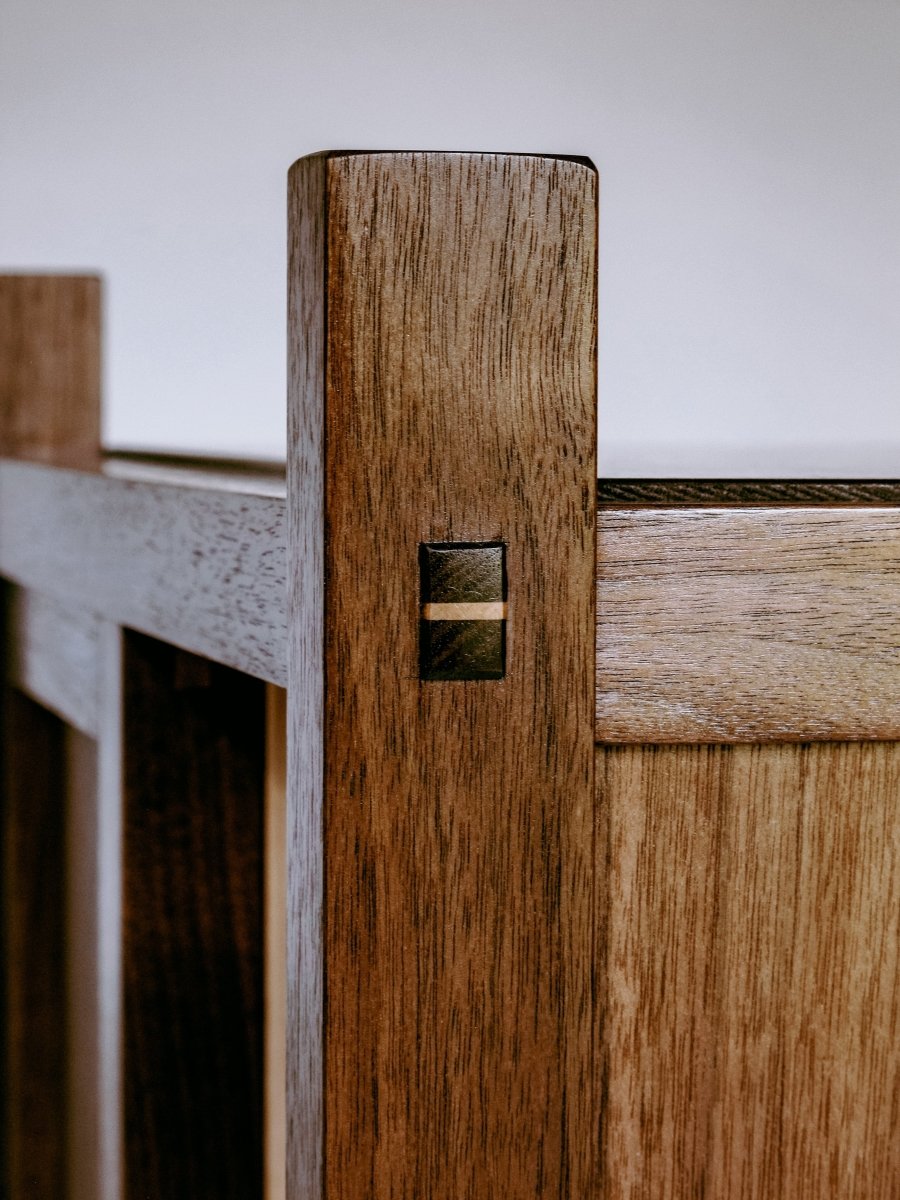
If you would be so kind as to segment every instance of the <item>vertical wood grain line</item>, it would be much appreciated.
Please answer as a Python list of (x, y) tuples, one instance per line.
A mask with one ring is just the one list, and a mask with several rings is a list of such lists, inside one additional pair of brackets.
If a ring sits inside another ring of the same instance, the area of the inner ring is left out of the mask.
[[(291, 428), (290, 505), (307, 504), (291, 541), (294, 747), (305, 745), (324, 694), (324, 820), (298, 789), (289, 799), (324, 836), (325, 1193), (329, 1200), (581, 1196), (591, 1193), (596, 1165), (596, 1089), (591, 1067), (593, 906), (593, 640), (594, 636), (596, 175), (582, 162), (524, 156), (399, 154), (333, 155), (294, 167), (292, 193), (312, 207), (307, 218), (295, 207), (292, 245), (308, 240), (302, 268), (292, 269), (292, 406), (307, 404)], [(503, 541), (508, 545), (510, 631), (504, 680), (422, 682), (417, 678), (418, 548), (422, 542)], [(303, 641), (315, 654), (320, 630), (304, 607), (320, 578), (317, 555), (324, 548), (325, 674), (304, 697)], [(313, 530), (310, 517), (323, 487), (297, 436), (304, 419), (318, 448), (324, 407), (324, 522)], [(327, 308), (298, 312), (312, 262)], [(308, 881), (316, 878), (300, 838), (290, 846)], [(316, 923), (317, 882), (306, 918)], [(323, 218), (327, 273), (317, 222)]]

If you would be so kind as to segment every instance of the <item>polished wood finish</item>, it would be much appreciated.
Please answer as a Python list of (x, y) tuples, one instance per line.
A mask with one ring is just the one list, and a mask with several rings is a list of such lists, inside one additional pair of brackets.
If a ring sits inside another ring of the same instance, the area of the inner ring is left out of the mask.
[(177, 1200), (250, 1200), (263, 1194), (262, 856), (264, 755), (264, 689), (261, 682), (137, 634), (128, 634), (124, 651), (123, 920), (125, 1198), (133, 1200), (151, 1196)]
[(46, 461), (93, 462), (100, 444), (101, 330), (101, 282), (94, 276), (60, 275), (0, 275), (0, 453)]
[(91, 611), (109, 621), (159, 637), (278, 685), (286, 683), (286, 590), (284, 502), (270, 482), (246, 476), (166, 471), (159, 467), (142, 474), (132, 463), (125, 478), (103, 472), (60, 469), (13, 461), (0, 461), (0, 575), (70, 605)]
[(900, 508), (749, 508), (603, 511), (598, 534), (597, 659), (597, 740), (607, 742), (718, 742), (900, 739), (900, 669), (898, 665), (898, 612), (900, 608)]
[(896, 800), (900, 791), (900, 744), (712, 747), (623, 747), (598, 749), (596, 817), (605, 901), (597, 946), (604, 993), (596, 1068), (605, 1081), (602, 1200), (685, 1200), (699, 1196), (716, 1200), (888, 1200), (900, 1184), (900, 845)]
[[(292, 406), (309, 433), (290, 438), (289, 491), (321, 505), (322, 480), (301, 456), (324, 441), (325, 525), (295, 524), (292, 685), (304, 689), (319, 652), (310, 587), (325, 588), (324, 736), (325, 1192), (329, 1199), (589, 1195), (595, 1166), (597, 1080), (591, 1068), (593, 669), (590, 651), (594, 635), (596, 177), (584, 163), (531, 157), (440, 154), (372, 154), (301, 161), (292, 171)], [(418, 548), (421, 542), (505, 541), (510, 586), (507, 676), (501, 681), (421, 682), (417, 677)], [(291, 840), (290, 904), (302, 923), (317, 914), (303, 838)], [(288, 780), (312, 837), (320, 819), (307, 774)], [(297, 748), (315, 739), (319, 681), (307, 716), (288, 726)], [(304, 1168), (289, 1181), (289, 1197), (304, 1196), (312, 1174)], [(324, 559), (324, 576), (310, 575), (309, 543)], [(306, 1101), (289, 1090), (291, 1109)]]

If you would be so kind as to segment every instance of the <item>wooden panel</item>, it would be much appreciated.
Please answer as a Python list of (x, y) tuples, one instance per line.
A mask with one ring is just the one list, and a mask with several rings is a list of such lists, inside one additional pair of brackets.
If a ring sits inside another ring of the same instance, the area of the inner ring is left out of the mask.
[(200, 473), (194, 487), (106, 477), (100, 474), (0, 461), (0, 574), (70, 605), (80, 606), (112, 622), (140, 630), (279, 685), (286, 682), (286, 592), (284, 502), (280, 497), (206, 486)]
[[(288, 490), (308, 486), (306, 455), (320, 447), (324, 407), (327, 520), (325, 547), (325, 962), (326, 1194), (330, 1199), (536, 1197), (589, 1195), (595, 1163), (596, 1117), (591, 1051), (593, 641), (594, 635), (596, 177), (584, 163), (554, 159), (452, 154), (375, 154), (302, 161), (292, 173), (294, 420)], [(507, 673), (503, 680), (421, 682), (418, 676), (418, 555), (420, 542), (504, 541), (509, 581)], [(297, 524), (291, 550), (298, 635), (291, 667), (292, 687), (319, 662), (311, 595), (305, 536), (320, 553), (324, 530)], [(314, 903), (298, 838), (290, 899), (297, 912)], [(298, 757), (316, 735), (317, 698), (303, 728), (289, 726)], [(318, 813), (307, 775), (294, 781), (313, 834)], [(324, 316), (309, 297), (328, 297)]]
[(900, 738), (900, 509), (798, 509), (604, 511), (598, 537), (597, 661), (597, 739), (608, 742), (722, 742)]
[(65, 832), (66, 747), (64, 726), (54, 716), (11, 688), (2, 695), (2, 798), (3, 996), (4, 1024), (3, 1069), (0, 1075), (4, 1104), (3, 1125), (0, 1129), (0, 1154), (4, 1159), (0, 1193), (9, 1200), (57, 1200), (66, 1195), (67, 1175), (66, 1065), (67, 1061), (65, 919), (66, 873)]
[(132, 633), (125, 638), (124, 687), (124, 1053), (125, 1195), (132, 1200), (149, 1196), (178, 1200), (251, 1200), (262, 1195), (262, 836), (264, 752), (264, 689), (260, 682)]
[(95, 461), (100, 441), (100, 360), (101, 283), (93, 276), (0, 275), (0, 453), (53, 461)]
[(12, 586), (7, 597), (8, 629), (7, 673), (10, 682), (84, 734), (97, 737), (99, 717), (99, 619), (93, 613), (37, 592)]
[(900, 787), (900, 745), (833, 744), (808, 746), (640, 747), (598, 749), (597, 792), (598, 841), (606, 847), (606, 918), (598, 949), (606, 994), (605, 1015), (597, 1033), (607, 1091), (603, 1127), (603, 1200), (688, 1200), (887, 1200), (900, 1190), (900, 828), (896, 817)]

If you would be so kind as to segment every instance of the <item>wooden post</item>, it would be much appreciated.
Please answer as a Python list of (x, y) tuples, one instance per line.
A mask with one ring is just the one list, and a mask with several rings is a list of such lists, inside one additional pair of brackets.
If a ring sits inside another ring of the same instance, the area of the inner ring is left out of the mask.
[[(109, 1034), (116, 1026), (114, 979), (109, 983), (99, 940), (108, 923), (103, 906), (117, 865), (118, 845), (99, 840), (96, 720), (100, 699), (91, 689), (70, 698), (77, 713), (54, 713), (26, 698), (28, 672), (17, 671), (17, 659), (27, 657), (39, 677), (64, 677), (63, 661), (95, 649), (79, 639), (78, 621), (36, 593), (21, 593), (16, 604), (8, 597), (6, 620), (16, 619), (19, 635), (30, 626), (35, 638), (28, 655), (7, 633), (0, 724), (3, 787), (0, 819), (3, 847), (2, 893), (4, 1102), (0, 1125), (0, 1144), (5, 1143), (6, 1161), (0, 1164), (0, 1192), (15, 1199), (46, 1200), (62, 1195), (109, 1200), (118, 1195), (117, 1048)], [(0, 455), (84, 466), (97, 460), (100, 434), (100, 280), (91, 276), (0, 276)]]
[[(548, 157), (424, 153), (328, 154), (301, 160), (290, 172), (288, 983), (288, 1198), (424, 1200), (587, 1196), (596, 1176), (598, 1082), (592, 1070), (594, 883), (592, 848), (594, 707), (596, 174), (588, 162)], [(420, 679), (420, 598), (463, 601), (451, 617), (505, 619), (505, 665), (501, 679), (466, 677), (481, 631), (446, 619), (440, 643), (460, 678)], [(476, 595), (464, 570), (444, 597), (421, 595), (421, 546), (505, 546), (506, 595)]]
[(96, 460), (100, 445), (101, 333), (101, 281), (95, 276), (61, 275), (0, 275), (0, 451), (3, 455), (79, 464)]

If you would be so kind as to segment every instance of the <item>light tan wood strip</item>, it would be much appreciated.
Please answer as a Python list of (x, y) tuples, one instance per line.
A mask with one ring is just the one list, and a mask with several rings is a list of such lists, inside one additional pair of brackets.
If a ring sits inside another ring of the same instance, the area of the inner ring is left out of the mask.
[(900, 1187), (900, 875), (900, 745), (887, 743), (781, 746), (599, 748), (597, 814), (600, 838), (608, 839), (606, 932), (597, 952), (605, 967), (606, 1013), (599, 1028), (607, 1093), (603, 1124), (604, 1200), (689, 1200), (888, 1200)]
[(597, 629), (597, 740), (607, 742), (713, 742), (890, 739), (900, 737), (900, 510), (896, 509), (771, 509), (602, 511), (599, 515)]

